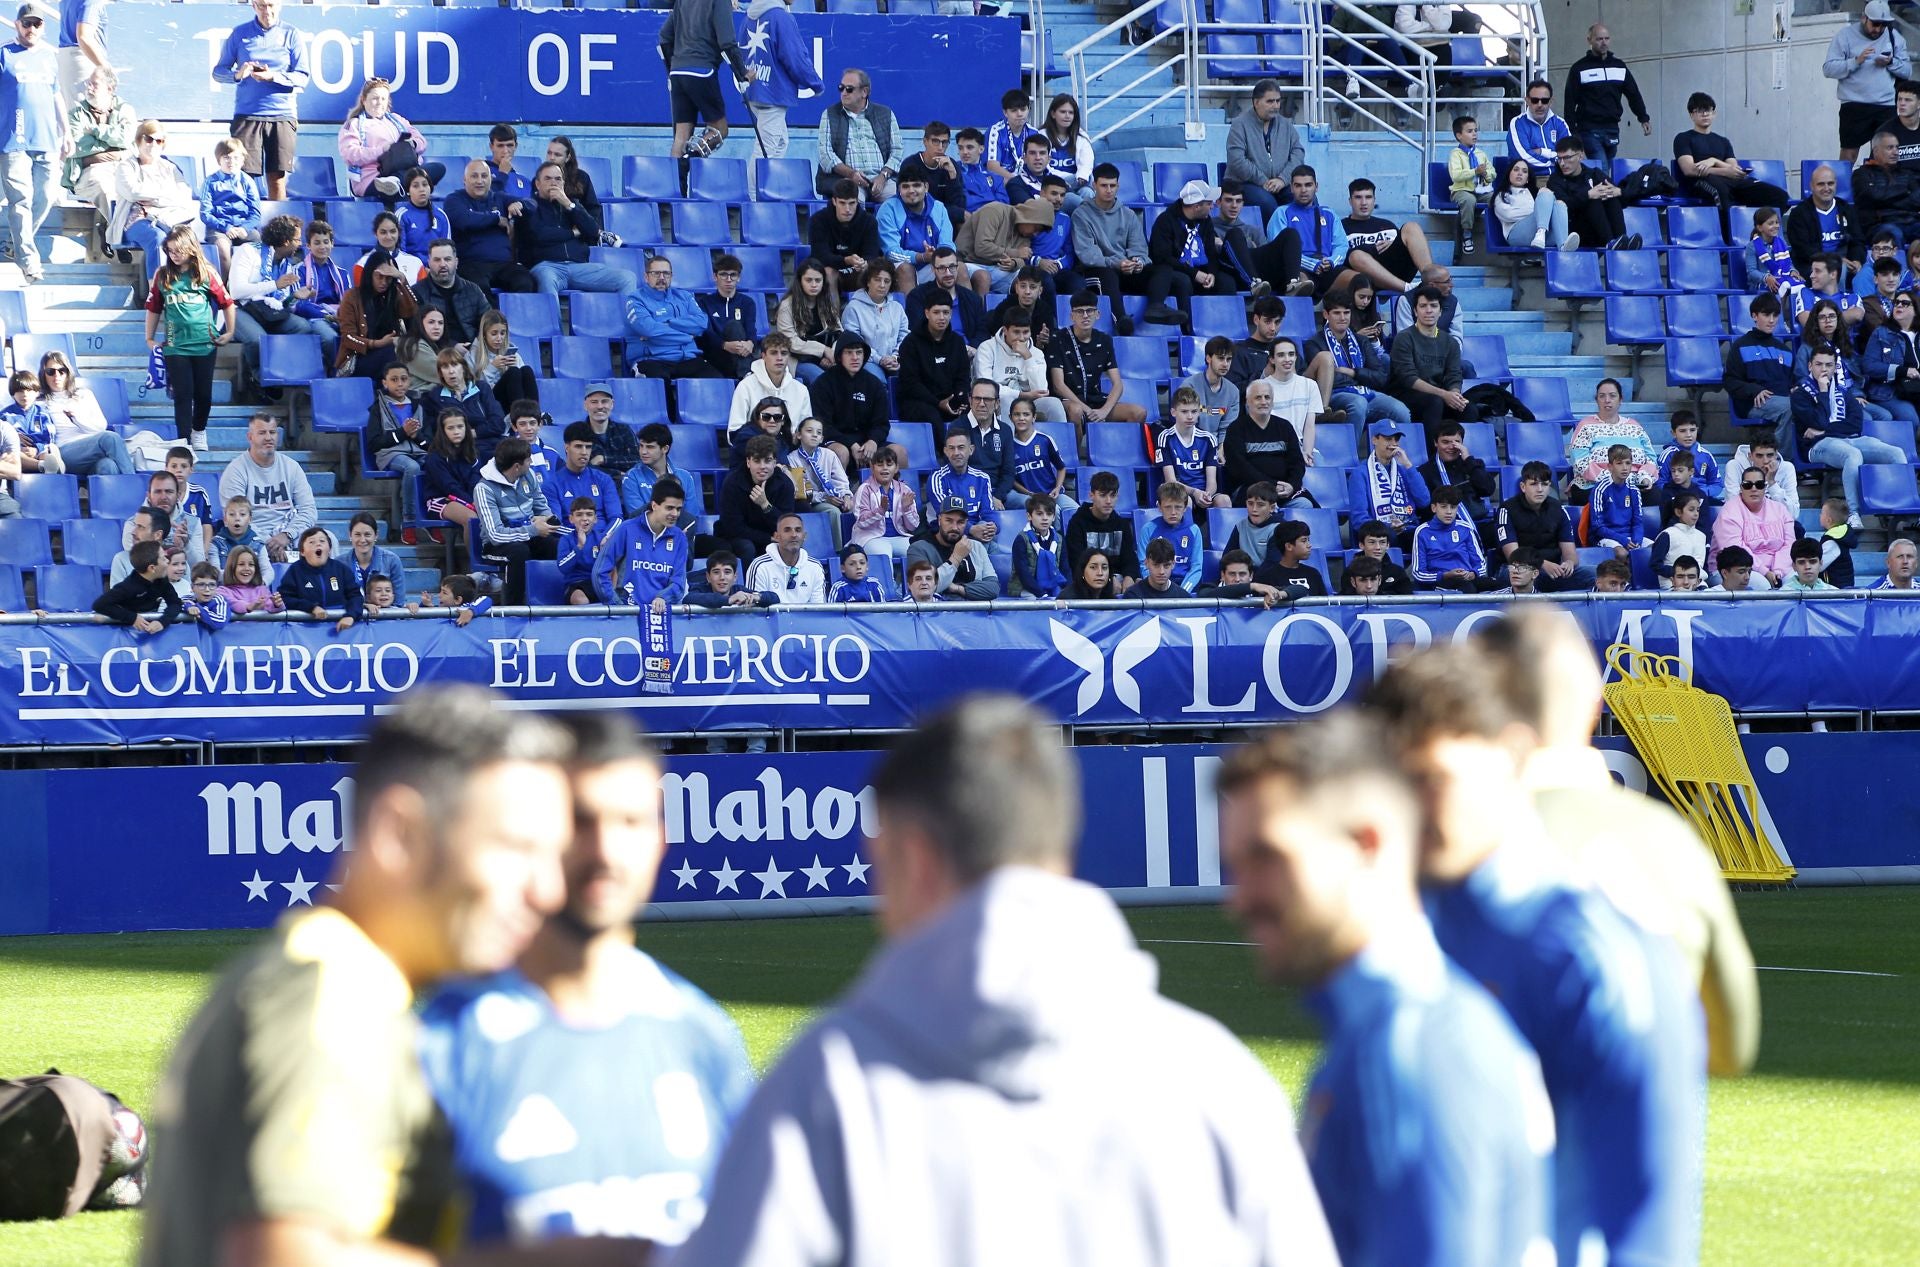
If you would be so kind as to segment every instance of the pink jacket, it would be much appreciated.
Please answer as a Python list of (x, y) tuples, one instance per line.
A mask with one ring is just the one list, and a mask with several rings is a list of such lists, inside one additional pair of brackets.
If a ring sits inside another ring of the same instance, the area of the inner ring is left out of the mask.
[(1718, 571), (1718, 555), (1725, 547), (1737, 545), (1749, 551), (1754, 557), (1756, 572), (1791, 574), (1792, 568), (1789, 552), (1794, 539), (1793, 517), (1784, 506), (1771, 499), (1764, 499), (1759, 512), (1751, 511), (1737, 495), (1719, 511), (1712, 535), (1712, 570)]
[(380, 160), (390, 147), (403, 137), (409, 139), (422, 159), (426, 154), (426, 143), (417, 128), (397, 113), (391, 112), (378, 119), (363, 115), (348, 119), (341, 125), (338, 135), (338, 150), (352, 173), (350, 184), (355, 197), (364, 196), (379, 173)]
[[(863, 546), (883, 535), (886, 522), (884, 496), (879, 486), (870, 478), (863, 481), (854, 491), (854, 510), (855, 522), (849, 540)], [(892, 486), (895, 491), (892, 516), (894, 526), (902, 537), (908, 537), (920, 527), (921, 519), (913, 491), (904, 481), (896, 478)]]
[(256, 611), (276, 611), (281, 609), (281, 600), (277, 592), (263, 585), (248, 586), (221, 586), (217, 592), (226, 599), (233, 615), (237, 616)]

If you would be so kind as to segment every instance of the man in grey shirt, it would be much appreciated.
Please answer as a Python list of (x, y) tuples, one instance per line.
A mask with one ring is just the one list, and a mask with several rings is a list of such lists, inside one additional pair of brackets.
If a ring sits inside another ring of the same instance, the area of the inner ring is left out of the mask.
[(1064, 1267), (1138, 1267), (1171, 1263), (1333, 1265), (1331, 1237), (1296, 1140), (1285, 1092), (1227, 1029), (1157, 993), (1155, 963), (1139, 949), (1110, 896), (1070, 875), (1082, 801), (1073, 761), (1039, 711), (1007, 695), (973, 695), (902, 737), (872, 774), (875, 820), (869, 855), (883, 882), (877, 914), (886, 941), (846, 998), (788, 1050), (737, 1122), (712, 1184), (713, 1206), (673, 1261), (707, 1267), (794, 1265), (973, 1267), (1018, 1262)]
[(1290, 173), (1305, 161), (1304, 145), (1292, 123), (1280, 115), (1281, 93), (1278, 82), (1271, 78), (1258, 81), (1253, 88), (1250, 108), (1233, 121), (1228, 134), (1225, 179), (1241, 183), (1246, 204), (1259, 210), (1259, 222), (1264, 224), (1278, 208), (1289, 187)]

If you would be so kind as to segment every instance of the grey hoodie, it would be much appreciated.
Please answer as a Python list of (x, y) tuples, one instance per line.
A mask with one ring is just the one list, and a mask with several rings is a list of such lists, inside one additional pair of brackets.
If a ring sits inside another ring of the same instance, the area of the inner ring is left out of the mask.
[(1124, 258), (1147, 259), (1147, 247), (1140, 215), (1117, 198), (1111, 211), (1104, 211), (1090, 198), (1081, 203), (1071, 215), (1073, 247), (1076, 258), (1093, 268), (1115, 267)]
[(1140, 950), (1107, 894), (1082, 882), (1026, 868), (1000, 869), (921, 926), (882, 949), (845, 1000), (791, 1047), (738, 1120), (712, 1185), (713, 1204), (699, 1230), (670, 1261), (700, 1267), (843, 1264), (847, 1267), (1003, 1267), (1007, 1264), (1115, 1267), (1336, 1264), (1335, 1251), (1295, 1136), (1286, 1096), (1249, 1052), (1223, 1026), (1157, 994), (1155, 962)]
[(737, 43), (730, 4), (725, 0), (676, 0), (662, 28), (659, 41), (663, 56), (668, 60), (670, 72), (713, 72), (724, 58), (732, 68), (736, 79), (745, 80), (747, 75), (746, 63)]

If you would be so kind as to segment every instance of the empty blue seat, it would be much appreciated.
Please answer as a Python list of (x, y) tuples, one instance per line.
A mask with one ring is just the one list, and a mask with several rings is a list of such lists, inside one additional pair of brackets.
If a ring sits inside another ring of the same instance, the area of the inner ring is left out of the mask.
[(799, 229), (794, 207), (790, 204), (777, 202), (753, 202), (740, 206), (742, 241), (748, 244), (792, 248), (801, 246), (804, 240)]
[(907, 468), (917, 472), (931, 471), (941, 460), (935, 440), (933, 424), (924, 422), (892, 421), (889, 432), (889, 442), (900, 445), (907, 455)]
[(1668, 239), (1657, 208), (1636, 205), (1623, 208), (1623, 226), (1626, 233), (1631, 235), (1636, 234), (1641, 237), (1645, 248), (1658, 248), (1668, 244)]
[(683, 425), (698, 425), (725, 429), (728, 423), (734, 384), (723, 379), (678, 379), (673, 382), (676, 421)]
[(658, 205), (650, 201), (625, 201), (602, 204), (607, 217), (606, 226), (608, 231), (618, 236), (626, 246), (656, 246), (665, 244), (666, 237), (662, 229)]
[(15, 483), (15, 494), (23, 516), (56, 523), (80, 515), (79, 490), (79, 477), (67, 474), (22, 474)]
[(320, 341), (318, 335), (304, 334), (276, 335), (268, 334), (262, 337), (260, 347), (260, 382), (267, 386), (305, 386), (328, 375), (323, 362)]
[(1192, 328), (1195, 336), (1203, 339), (1222, 335), (1235, 340), (1247, 337), (1248, 329), (1245, 300), (1240, 295), (1197, 295), (1192, 298)]
[(623, 167), (624, 192), (630, 198), (658, 201), (678, 201), (683, 198), (678, 161), (666, 155), (629, 155), (624, 156)]
[(1545, 256), (1545, 280), (1547, 296), (1560, 299), (1578, 299), (1601, 297), (1607, 289), (1602, 282), (1597, 252), (1585, 251), (1548, 251)]
[(746, 291), (784, 291), (786, 282), (780, 248), (769, 246), (736, 247), (730, 252), (743, 264), (739, 287)]
[(756, 197), (762, 201), (807, 202), (817, 200), (817, 194), (814, 183), (815, 166), (810, 160), (802, 158), (782, 158), (778, 159), (756, 158), (753, 163)]
[[(1235, 79), (1258, 78), (1269, 73), (1265, 57), (1265, 42), (1260, 36), (1249, 33), (1213, 33), (1206, 36), (1203, 58), (1207, 75), (1216, 79)], [(1156, 188), (1169, 188), (1161, 185), (1156, 177)], [(1179, 185), (1170, 187), (1177, 191)]]
[(669, 417), (665, 381), (652, 378), (615, 377), (608, 382), (614, 398), (614, 416), (636, 429), (654, 422), (667, 422)]
[(1670, 386), (1690, 387), (1697, 386), (1718, 386), (1722, 382), (1723, 362), (1720, 340), (1711, 336), (1668, 339), (1666, 346), (1666, 377)]
[(1515, 380), (1514, 391), (1516, 396), (1534, 415), (1536, 421), (1560, 423), (1573, 421), (1566, 381), (1560, 377), (1521, 376)]
[(1207, 181), (1207, 164), (1194, 162), (1156, 162), (1152, 165), (1153, 185), (1152, 199), (1164, 205), (1176, 198), (1184, 184), (1192, 180)]
[[(43, 520), (18, 517), (0, 520), (0, 558), (22, 567), (53, 563), (49, 523)], [(109, 524), (116, 532), (119, 524)]]
[(673, 226), (673, 239), (676, 244), (698, 246), (731, 245), (732, 239), (727, 204), (714, 202), (688, 202), (675, 205), (672, 212)]
[(1494, 424), (1487, 422), (1465, 422), (1461, 424), (1469, 453), (1492, 466), (1496, 464), (1497, 452), (1497, 435)]
[(730, 158), (690, 158), (688, 162), (689, 175), (688, 186), (689, 196), (694, 200), (710, 202), (745, 202), (749, 197), (746, 160)]
[(43, 359), (49, 352), (58, 351), (63, 354), (69, 366), (77, 366), (73, 336), (68, 333), (31, 333), (23, 331), (12, 331), (10, 340), (13, 351), (13, 366), (16, 371), (23, 370), (38, 373)]
[[(124, 528), (120, 522), (110, 520), (72, 518), (61, 523), (63, 561), (108, 570), (120, 550)], [(21, 564), (29, 561), (21, 558)]]
[(1144, 164), (1137, 160), (1114, 160), (1113, 164), (1118, 172), (1118, 187), (1117, 196), (1120, 202), (1130, 205), (1148, 202)]
[(1345, 422), (1321, 422), (1316, 425), (1314, 439), (1315, 454), (1318, 461), (1342, 467), (1354, 465), (1359, 460), (1357, 431), (1354, 424)]
[(1119, 471), (1130, 471), (1146, 465), (1150, 461), (1144, 447), (1141, 430), (1137, 426), (1117, 423), (1092, 424), (1086, 428), (1089, 464), (1096, 467), (1109, 468)]
[(1606, 339), (1611, 344), (1626, 346), (1657, 344), (1666, 338), (1659, 297), (1654, 296), (1627, 295), (1608, 295), (1604, 302)]
[(1712, 294), (1683, 293), (1665, 298), (1665, 316), (1667, 332), (1675, 337), (1688, 338), (1727, 338), (1725, 315), (1720, 296)]
[[(1311, 300), (1305, 297), (1295, 297), (1289, 300), (1282, 300), (1284, 305), (1279, 332), (1296, 340), (1302, 347), (1318, 333)], [(1302, 357), (1299, 368), (1304, 370), (1305, 365)]]
[(1280, 511), (1281, 520), (1308, 523), (1310, 530), (1310, 539), (1317, 549), (1338, 548), (1341, 542), (1338, 513), (1331, 509), (1321, 507), (1317, 508), (1288, 508)]
[(318, 432), (359, 433), (366, 428), (374, 394), (373, 381), (364, 377), (318, 379), (310, 384), (313, 429)]
[(1666, 293), (1669, 289), (1660, 274), (1659, 253), (1651, 250), (1614, 250), (1606, 252), (1606, 280), (1609, 291), (1632, 294), (1649, 294)]
[(1859, 467), (1862, 506), (1856, 509), (1865, 514), (1908, 514), (1920, 512), (1920, 490), (1916, 489), (1914, 467), (1906, 465), (1867, 465)]
[(1727, 308), (1727, 326), (1730, 336), (1736, 338), (1753, 328), (1752, 314), (1749, 307), (1752, 297), (1744, 294), (1731, 294), (1725, 297)]
[(1683, 248), (1722, 248), (1726, 245), (1718, 209), (1710, 206), (1673, 206), (1666, 209), (1672, 244)]
[(135, 472), (115, 475), (92, 475), (87, 477), (88, 499), (88, 512), (92, 517), (124, 520), (130, 517), (144, 504), (147, 481), (147, 474)]
[(17, 565), (10, 563), (0, 563), (0, 611), (19, 612), (26, 610), (28, 605), (25, 593), (21, 569)]
[(100, 569), (76, 564), (42, 564), (34, 568), (37, 607), (50, 612), (86, 612), (105, 591), (105, 580)]
[(1865, 418), (1863, 425), (1863, 434), (1880, 440), (1901, 450), (1909, 464), (1920, 463), (1920, 452), (1916, 452), (1915, 427), (1898, 419), (1884, 419)]
[(373, 222), (375, 217), (385, 213), (386, 208), (378, 202), (355, 200), (328, 205), (326, 218), (339, 243), (368, 246), (374, 243)]
[(551, 560), (533, 559), (527, 563), (525, 575), (527, 605), (537, 607), (563, 607), (568, 605), (566, 586), (557, 563)]
[[(706, 247), (681, 245), (654, 248), (649, 254), (671, 261), (674, 271), (673, 284), (683, 289), (698, 291), (710, 289), (712, 285), (712, 254)], [(645, 275), (642, 270), (636, 277)]]
[(1742, 159), (1738, 160), (1741, 167), (1751, 173), (1757, 181), (1775, 186), (1783, 190), (1787, 190), (1786, 165), (1784, 160), (1770, 159)]
[(1156, 380), (1168, 377), (1170, 371), (1167, 346), (1164, 340), (1156, 337), (1127, 336), (1114, 338), (1115, 360), (1123, 379), (1145, 379)]
[(1247, 519), (1247, 511), (1243, 508), (1211, 508), (1207, 511), (1206, 528), (1207, 541), (1216, 549), (1223, 549), (1235, 528)]
[(1321, 507), (1340, 513), (1348, 513), (1352, 506), (1347, 475), (1358, 468), (1317, 466), (1307, 467), (1303, 480), (1303, 489), (1310, 494)]
[(716, 430), (709, 426), (680, 424), (672, 426), (674, 442), (670, 457), (673, 464), (689, 472), (724, 471), (728, 466), (727, 459), (721, 455)]
[(313, 200), (335, 200), (343, 196), (332, 157), (325, 155), (297, 155), (287, 180), (287, 192), (290, 198)]
[(571, 334), (602, 339), (625, 339), (627, 332), (623, 295), (606, 292), (568, 292), (568, 323)]
[(1469, 335), (1465, 336), (1464, 352), (1467, 360), (1473, 365), (1476, 377), (1484, 379), (1510, 380), (1512, 375), (1504, 338), (1498, 335)]
[(1556, 470), (1565, 470), (1569, 464), (1565, 454), (1565, 434), (1561, 424), (1550, 422), (1518, 422), (1506, 424), (1506, 446), (1509, 464), (1517, 468), (1533, 461), (1541, 461)]
[(545, 293), (503, 293), (498, 298), (500, 312), (506, 317), (511, 335), (522, 340), (542, 340), (554, 338), (562, 333), (559, 301), (556, 295)]
[(1668, 258), (1671, 287), (1676, 291), (1693, 294), (1715, 294), (1725, 292), (1728, 288), (1722, 267), (1724, 252), (1719, 250), (1695, 249), (1670, 251)]
[(611, 346), (608, 338), (574, 335), (558, 335), (552, 339), (552, 364), (556, 376), (591, 380), (609, 378), (614, 372)]

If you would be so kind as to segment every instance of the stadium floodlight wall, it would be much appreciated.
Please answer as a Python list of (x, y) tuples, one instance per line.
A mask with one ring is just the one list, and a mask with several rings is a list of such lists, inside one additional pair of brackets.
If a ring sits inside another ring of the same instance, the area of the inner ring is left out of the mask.
[[(1460, 596), (1389, 601), (1307, 600), (1275, 608), (1206, 601), (1150, 605), (1128, 601), (1060, 607), (1044, 603), (841, 606), (686, 612), (674, 621), (671, 694), (644, 694), (638, 621), (616, 609), (540, 609), (456, 626), (442, 613), (390, 614), (340, 633), (305, 616), (238, 619), (216, 634), (182, 622), (150, 637), (88, 617), (0, 617), (0, 747), (190, 743), (272, 745), (356, 740), (400, 693), (424, 682), (469, 682), (497, 689), (515, 709), (630, 709), (654, 732), (881, 731), (906, 728), (925, 710), (967, 690), (990, 686), (1017, 692), (1068, 726), (1138, 729), (1240, 726), (1311, 716), (1355, 696), (1407, 648), (1464, 637), (1508, 603)], [(1598, 654), (1616, 641), (1682, 661), (1700, 687), (1726, 697), (1736, 713), (1920, 712), (1920, 601), (1867, 595), (1660, 595), (1634, 593), (1550, 599), (1581, 623)]]
[[(0, 935), (262, 927), (295, 906), (323, 898), (333, 870), (351, 855), (346, 830), (354, 787), (349, 765), (322, 763), (0, 773), (7, 824), (0, 845)], [(860, 911), (870, 906), (875, 881), (867, 842), (874, 804), (866, 780), (876, 752), (672, 757), (665, 786), (666, 853), (648, 918), (747, 918)], [(1787, 846), (1802, 884), (1911, 882), (1920, 877), (1920, 837), (1901, 829), (1911, 809), (1910, 772), (1920, 761), (1920, 733), (1746, 736), (1743, 740), (1762, 795), (1758, 815)], [(1213, 781), (1222, 749), (1211, 745), (1077, 748), (1083, 792), (1078, 874), (1129, 904), (1216, 903), (1231, 878), (1222, 869)], [(1608, 758), (1626, 785), (1646, 790), (1646, 770), (1614, 739)]]
[[(302, 122), (339, 123), (350, 111), (365, 80), (377, 74), (392, 81), (394, 110), (417, 124), (665, 125), (670, 122), (666, 70), (657, 46), (666, 11), (406, 7), (341, 4), (283, 7), (280, 20), (306, 35), (311, 80), (298, 99)], [(829, 91), (802, 100), (788, 115), (795, 127), (813, 127), (833, 96), (832, 77), (849, 65), (865, 69), (873, 79), (873, 100), (894, 110), (905, 128), (934, 119), (983, 121), (998, 118), (1000, 93), (1021, 82), (1019, 24), (1002, 18), (798, 14), (794, 17)], [(233, 5), (116, 5), (111, 34), (117, 48), (139, 50), (138, 73), (125, 87), (136, 109), (173, 121), (226, 120), (233, 114), (233, 87), (214, 82), (210, 71), (232, 27), (248, 14)], [(752, 122), (737, 92), (727, 92), (731, 120), (743, 126)]]

